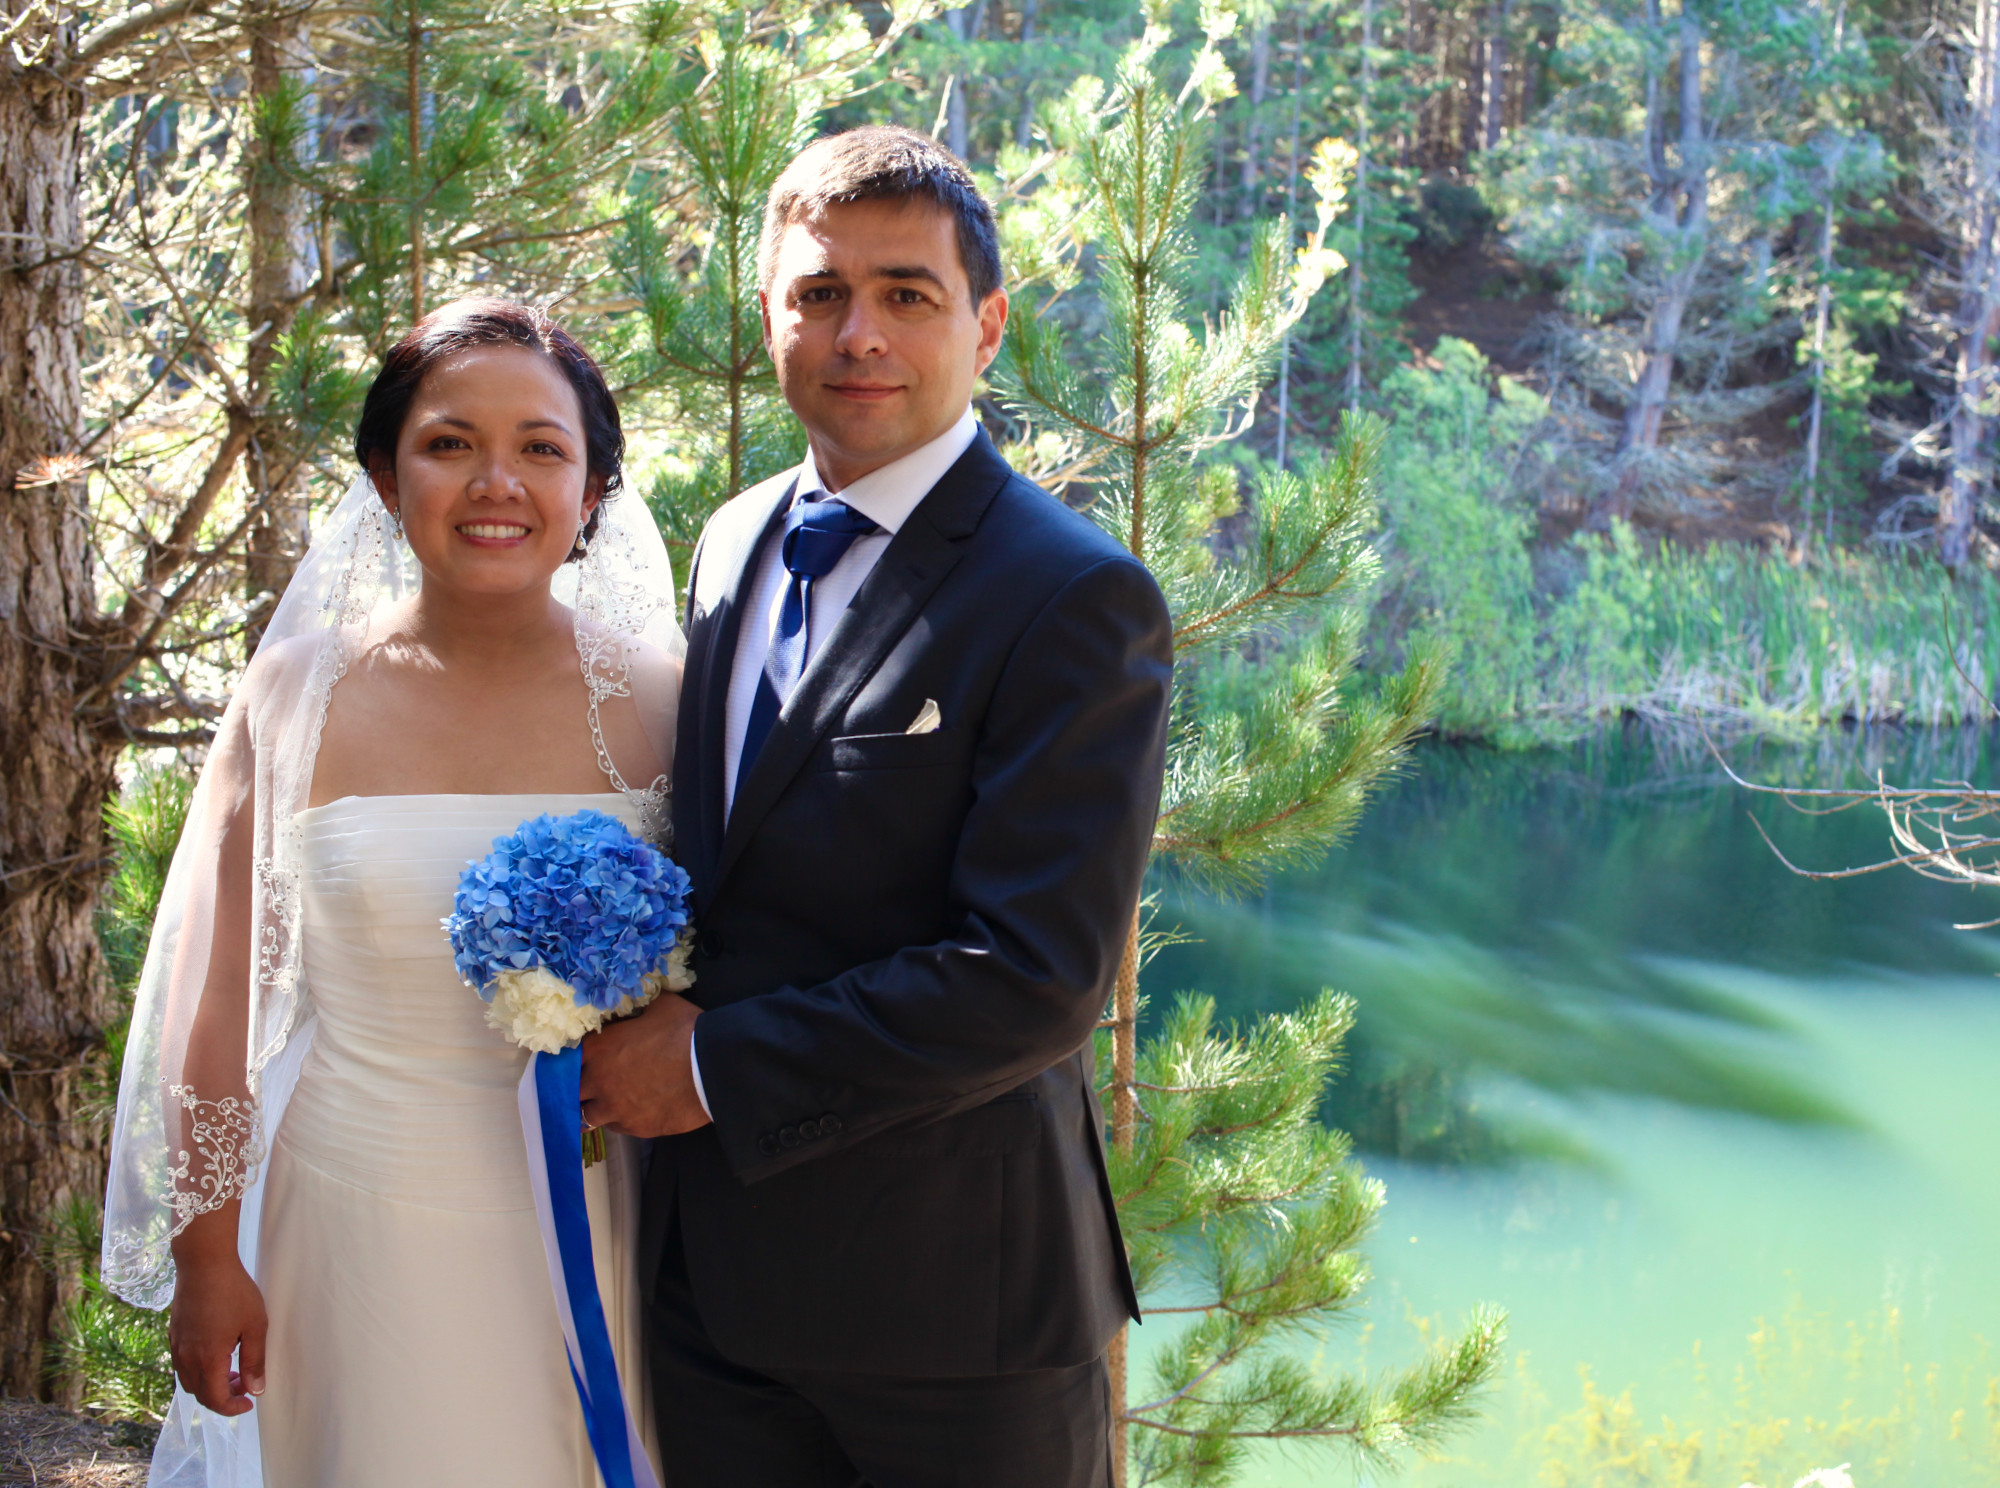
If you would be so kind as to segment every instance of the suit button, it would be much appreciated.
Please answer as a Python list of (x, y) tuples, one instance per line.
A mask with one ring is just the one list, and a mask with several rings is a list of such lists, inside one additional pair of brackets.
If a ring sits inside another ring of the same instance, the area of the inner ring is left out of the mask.
[(800, 1141), (800, 1132), (797, 1126), (787, 1126), (779, 1130), (778, 1139), (782, 1149), (790, 1150), (798, 1146)]
[(840, 1119), (836, 1114), (826, 1113), (819, 1119), (818, 1126), (819, 1135), (823, 1137), (830, 1137), (838, 1134), (842, 1126)]
[(758, 1147), (767, 1157), (775, 1157), (781, 1149), (779, 1141), (776, 1135), (767, 1133), (758, 1138)]
[(719, 935), (711, 929), (704, 928), (698, 932), (696, 939), (696, 947), (705, 958), (715, 958), (723, 953), (723, 942)]
[(808, 1141), (817, 1140), (822, 1134), (821, 1128), (818, 1122), (809, 1119), (799, 1123), (799, 1132), (802, 1139)]

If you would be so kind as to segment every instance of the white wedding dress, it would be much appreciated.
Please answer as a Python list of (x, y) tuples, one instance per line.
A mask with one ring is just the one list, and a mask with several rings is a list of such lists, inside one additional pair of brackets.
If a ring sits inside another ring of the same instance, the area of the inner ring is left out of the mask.
[[(516, 1089), (528, 1056), (484, 1023), (482, 1002), (458, 979), (442, 921), (463, 868), (531, 816), (593, 808), (640, 828), (639, 813), (623, 793), (580, 795), (427, 795), (347, 798), (299, 812), (304, 982), (317, 1028), (271, 1146), (257, 1253), (269, 1324), (266, 1390), (255, 1406), (266, 1488), (590, 1487), (599, 1482), (568, 1366), (529, 1181)], [(639, 1147), (614, 1137), (610, 1161), (585, 1171), (598, 1281), (631, 1411), (652, 1448), (634, 1265)]]

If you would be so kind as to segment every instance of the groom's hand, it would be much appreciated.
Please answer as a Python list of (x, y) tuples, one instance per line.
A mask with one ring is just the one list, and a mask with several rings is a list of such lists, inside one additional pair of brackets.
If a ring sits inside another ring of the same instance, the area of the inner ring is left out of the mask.
[(646, 1138), (674, 1135), (707, 1125), (710, 1119), (695, 1090), (691, 1052), (693, 1028), (700, 1009), (676, 994), (666, 993), (637, 1015), (611, 1023), (583, 1039), (580, 1090), (584, 1123), (625, 1135)]

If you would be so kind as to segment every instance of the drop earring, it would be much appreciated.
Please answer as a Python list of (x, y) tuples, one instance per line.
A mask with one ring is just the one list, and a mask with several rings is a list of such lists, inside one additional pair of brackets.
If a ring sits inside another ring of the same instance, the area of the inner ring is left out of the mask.
[(403, 541), (405, 536), (399, 508), (391, 508), (394, 540), (399, 543)]
[(572, 556), (580, 558), (588, 555), (588, 546), (586, 535), (588, 525), (587, 521), (579, 525), (572, 551)]

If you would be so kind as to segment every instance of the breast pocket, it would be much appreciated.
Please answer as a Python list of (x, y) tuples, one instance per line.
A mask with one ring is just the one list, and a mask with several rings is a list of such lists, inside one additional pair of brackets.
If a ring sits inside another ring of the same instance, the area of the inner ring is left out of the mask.
[(966, 747), (959, 730), (942, 729), (922, 734), (897, 733), (838, 737), (829, 741), (819, 766), (823, 771), (844, 772), (923, 769), (949, 765), (963, 761)]

